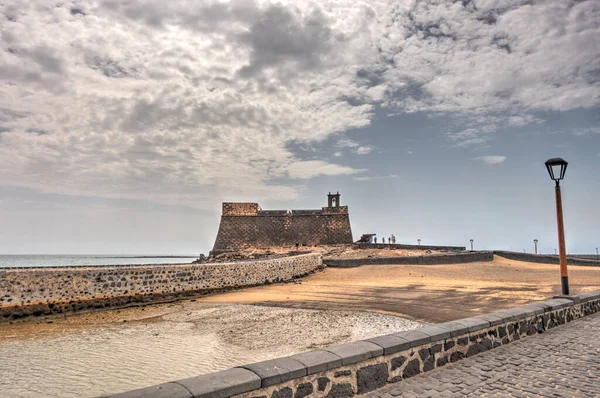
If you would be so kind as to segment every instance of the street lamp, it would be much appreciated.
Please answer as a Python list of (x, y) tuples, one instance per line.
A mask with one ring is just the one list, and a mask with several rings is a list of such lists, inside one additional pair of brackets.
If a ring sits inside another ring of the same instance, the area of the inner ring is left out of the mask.
[(597, 246), (596, 251), (596, 252), (597, 262), (599, 258), (599, 249)]
[(534, 239), (535, 253), (536, 255), (537, 253), (537, 249), (538, 239)]
[(421, 240), (422, 239), (417, 239), (418, 244), (420, 247)]
[(473, 244), (474, 240), (472, 239), (470, 239), (471, 251), (473, 251)]
[(553, 158), (546, 161), (545, 163), (551, 179), (555, 181), (555, 193), (556, 201), (557, 221), (558, 235), (559, 257), (562, 291), (562, 295), (569, 295), (569, 288), (567, 266), (565, 241), (563, 220), (562, 203), (561, 192), (559, 183), (564, 177), (567, 168), (568, 162), (560, 158)]

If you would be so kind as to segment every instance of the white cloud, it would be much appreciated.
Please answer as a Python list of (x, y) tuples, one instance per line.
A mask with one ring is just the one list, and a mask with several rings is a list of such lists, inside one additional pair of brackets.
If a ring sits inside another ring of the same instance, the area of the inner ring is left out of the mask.
[(368, 146), (361, 146), (356, 149), (356, 153), (362, 155), (370, 153), (373, 149), (372, 147)]
[[(374, 149), (370, 146), (364, 145), (360, 145), (359, 142), (346, 138), (341, 138), (336, 144), (336, 148), (348, 148), (352, 149), (354, 153), (361, 155), (370, 153)], [(339, 152), (335, 152), (341, 154), (334, 156), (339, 156), (342, 154)]]
[(300, 161), (292, 163), (282, 169), (288, 177), (295, 179), (307, 179), (324, 175), (329, 176), (354, 174), (365, 170), (354, 169), (352, 168), (334, 164), (329, 164), (323, 161), (318, 161)]
[(482, 161), (487, 164), (497, 164), (501, 163), (505, 161), (507, 157), (505, 156), (480, 156), (473, 159)]
[[(499, 127), (538, 123), (535, 113), (597, 107), (600, 103), (599, 51), (595, 40), (600, 34), (600, 7), (597, 1), (572, 2), (555, 0), (534, 3), (482, 1), (477, 2), (407, 1), (392, 4), (383, 0), (366, 3), (362, 1), (272, 3), (266, 0), (221, 2), (176, 0), (80, 1), (76, 3), (9, 0), (1, 4), (2, 26), (0, 61), (0, 183), (66, 194), (141, 199), (163, 203), (213, 207), (217, 198), (234, 197), (258, 200), (269, 197), (288, 199), (298, 197), (298, 189), (278, 181), (283, 175), (294, 178), (355, 173), (360, 170), (319, 160), (304, 161), (287, 148), (290, 142), (308, 143), (313, 147), (326, 139), (369, 124), (378, 105), (392, 113), (415, 112), (454, 115), (456, 123), (445, 135), (452, 145), (463, 147), (488, 142)], [(367, 153), (370, 144), (342, 138), (337, 144), (356, 153)]]
[(596, 134), (600, 134), (600, 126), (595, 126), (597, 127), (581, 128), (572, 130), (571, 133), (576, 136), (582, 136)]
[(341, 148), (355, 148), (359, 147), (360, 144), (356, 141), (346, 138), (342, 138), (341, 140), (340, 138), (336, 144), (336, 147)]
[(397, 178), (399, 176), (395, 175), (387, 175), (383, 176), (367, 176), (357, 177), (353, 177), (354, 180), (359, 181), (367, 181), (376, 180), (393, 178)]

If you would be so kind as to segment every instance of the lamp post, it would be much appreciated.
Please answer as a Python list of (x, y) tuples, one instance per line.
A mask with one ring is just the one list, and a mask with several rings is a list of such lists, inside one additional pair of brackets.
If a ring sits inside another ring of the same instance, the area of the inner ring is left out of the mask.
[(470, 239), (471, 251), (473, 251), (473, 246), (474, 240), (472, 239)]
[(597, 262), (599, 259), (599, 249), (597, 246), (596, 251)]
[(422, 239), (417, 239), (418, 244), (420, 247), (421, 240)]
[(562, 292), (563, 295), (569, 295), (569, 288), (567, 266), (565, 241), (564, 230), (561, 192), (559, 183), (564, 177), (567, 168), (568, 162), (560, 158), (553, 158), (546, 161), (545, 164), (551, 179), (555, 181), (555, 189), (558, 236), (559, 260), (560, 268)]
[(536, 255), (538, 254), (537, 249), (538, 239), (534, 239), (534, 241), (535, 251), (534, 251)]

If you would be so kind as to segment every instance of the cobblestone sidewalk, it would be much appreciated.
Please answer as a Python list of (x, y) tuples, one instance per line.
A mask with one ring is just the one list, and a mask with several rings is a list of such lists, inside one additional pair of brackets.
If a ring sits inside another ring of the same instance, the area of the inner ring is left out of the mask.
[(596, 314), (553, 329), (541, 335), (536, 335), (446, 366), (384, 387), (365, 396), (386, 398), (397, 397), (461, 397), (465, 396), (484, 397), (600, 397), (600, 314)]

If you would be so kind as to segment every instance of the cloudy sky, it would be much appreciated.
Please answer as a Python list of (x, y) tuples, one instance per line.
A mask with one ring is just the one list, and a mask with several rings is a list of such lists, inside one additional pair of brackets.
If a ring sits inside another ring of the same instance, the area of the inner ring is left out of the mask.
[(214, 243), (222, 201), (257, 201), (266, 209), (318, 208), (325, 204), (327, 191), (340, 191), (342, 203), (349, 205), (355, 239), (362, 233), (395, 234), (399, 242), (466, 245), (473, 237), (476, 249), (533, 250), (533, 238), (539, 239), (541, 252), (553, 252), (556, 245), (554, 190), (543, 164), (547, 158), (561, 156), (570, 162), (563, 188), (568, 251), (593, 253), (600, 243), (600, 0), (357, 1), (349, 0), (274, 2), (265, 1), (115, 0), (1, 0), (0, 11), (0, 253), (206, 253)]

